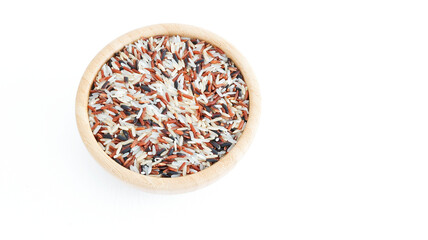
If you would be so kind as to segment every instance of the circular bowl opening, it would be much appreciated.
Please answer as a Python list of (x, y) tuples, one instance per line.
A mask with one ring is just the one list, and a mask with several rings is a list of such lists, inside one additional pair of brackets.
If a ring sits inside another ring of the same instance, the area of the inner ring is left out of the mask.
[[(100, 51), (91, 62), (87, 68), (81, 80), (76, 97), (76, 119), (79, 132), (84, 143), (91, 154), (104, 168), (116, 176), (125, 181), (141, 187), (144, 191), (163, 193), (175, 193), (191, 191), (211, 183), (225, 174), (236, 164), (239, 159), (248, 148), (254, 136), (258, 123), (260, 112), (260, 95), (256, 79), (246, 59), (230, 44), (220, 37), (206, 30), (193, 26), (177, 24), (158, 24), (137, 29), (121, 36), (113, 41)], [(126, 45), (141, 39), (159, 36), (177, 36), (198, 39), (206, 42), (218, 48), (225, 53), (228, 58), (231, 59), (242, 75), (243, 79), (247, 85), (249, 96), (249, 113), (245, 128), (234, 147), (216, 163), (209, 167), (193, 174), (172, 178), (161, 178), (143, 175), (130, 170), (120, 165), (108, 155), (104, 151), (99, 145), (93, 134), (89, 121), (88, 106), (88, 102), (91, 89), (98, 73), (104, 64), (117, 52), (123, 49)]]

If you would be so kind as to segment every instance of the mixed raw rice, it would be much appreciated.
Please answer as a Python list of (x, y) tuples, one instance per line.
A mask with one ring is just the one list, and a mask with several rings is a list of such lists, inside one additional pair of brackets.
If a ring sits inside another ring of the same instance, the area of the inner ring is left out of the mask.
[(204, 41), (177, 36), (158, 36), (145, 39), (141, 39), (131, 44), (127, 45), (104, 64), (98, 73), (90, 92), (88, 106), (89, 120), (93, 133), (101, 148), (119, 164), (131, 170), (144, 175), (167, 177), (177, 177), (195, 173), (211, 166), (232, 149), (245, 128), (249, 113), (249, 94), (247, 86), (240, 71), (222, 50)]

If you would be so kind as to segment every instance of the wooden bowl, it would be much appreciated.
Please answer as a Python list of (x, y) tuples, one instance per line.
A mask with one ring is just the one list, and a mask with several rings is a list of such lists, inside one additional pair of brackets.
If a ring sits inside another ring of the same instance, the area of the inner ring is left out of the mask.
[[(207, 185), (225, 174), (236, 164), (239, 159), (248, 148), (252, 140), (256, 130), (260, 113), (260, 95), (257, 81), (246, 59), (230, 44), (222, 38), (206, 30), (193, 26), (177, 24), (158, 24), (137, 29), (121, 36), (113, 41), (101, 50), (90, 63), (83, 75), (77, 92), (75, 109), (77, 125), (82, 139), (87, 148), (94, 158), (106, 169), (121, 179), (136, 185), (149, 192), (168, 193), (175, 193), (191, 191)], [(114, 53), (120, 51), (124, 46), (142, 38), (152, 37), (157, 35), (177, 35), (185, 37), (196, 38), (210, 43), (220, 48), (235, 64), (239, 68), (248, 87), (250, 104), (248, 121), (243, 133), (234, 147), (214, 165), (194, 174), (184, 176), (175, 178), (160, 178), (142, 175), (125, 168), (118, 164), (104, 152), (97, 142), (91, 131), (88, 115), (88, 100), (91, 87), (96, 75), (105, 62), (112, 57)]]

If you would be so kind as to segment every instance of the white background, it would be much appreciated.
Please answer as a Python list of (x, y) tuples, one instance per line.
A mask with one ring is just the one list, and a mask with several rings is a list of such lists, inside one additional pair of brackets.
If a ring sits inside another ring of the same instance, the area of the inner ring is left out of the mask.
[[(0, 6), (1, 151), (0, 164), (0, 239), (83, 239), (90, 237), (109, 239), (328, 239), (428, 239), (428, 93), (428, 8), (424, 1), (242, 1), (140, 1), (51, 1), (1, 1)], [(146, 193), (113, 177), (92, 159), (80, 139), (75, 122), (74, 103), (78, 83), (86, 67), (99, 50), (115, 38), (129, 31), (147, 25), (168, 22), (185, 23), (205, 28), (222, 36), (234, 45), (247, 57), (258, 77), (263, 99), (263, 112), (258, 133), (249, 151), (228, 175), (206, 188), (190, 193), (175, 195), (159, 195)]]

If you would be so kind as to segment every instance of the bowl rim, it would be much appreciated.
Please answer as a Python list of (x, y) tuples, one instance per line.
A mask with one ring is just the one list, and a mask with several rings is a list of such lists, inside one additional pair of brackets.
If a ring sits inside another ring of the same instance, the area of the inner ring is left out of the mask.
[[(202, 28), (189, 25), (171, 23), (146, 26), (133, 30), (115, 39), (106, 46), (95, 56), (86, 69), (81, 79), (76, 96), (75, 111), (77, 125), (81, 138), (89, 152), (97, 161), (102, 166), (108, 171), (117, 177), (125, 181), (140, 187), (144, 190), (149, 192), (164, 193), (178, 193), (192, 191), (205, 186), (220, 178), (233, 168), (246, 151), (251, 143), (256, 131), (258, 125), (261, 108), (261, 99), (257, 80), (248, 62), (238, 50), (228, 42), (219, 36)], [(98, 71), (106, 61), (112, 57), (114, 53), (120, 51), (125, 45), (133, 42), (139, 39), (158, 35), (176, 35), (204, 40), (220, 48), (235, 64), (239, 68), (248, 87), (250, 104), (249, 115), (246, 126), (242, 134), (233, 148), (215, 164), (203, 170), (193, 174), (174, 178), (160, 178), (142, 175), (134, 172), (118, 164), (102, 150), (92, 133), (89, 122), (89, 118), (87, 108), (90, 89)]]

